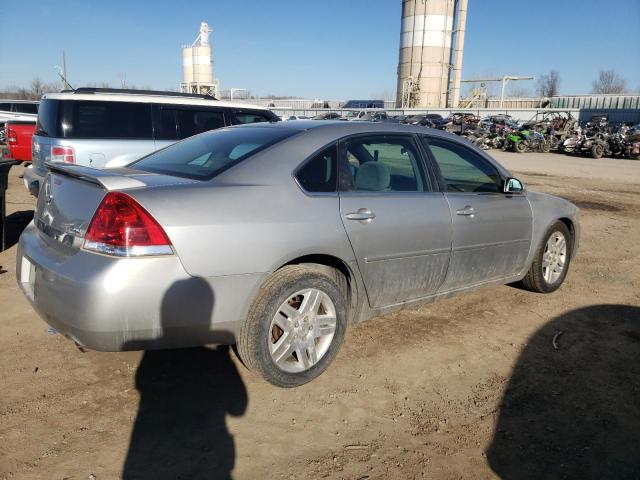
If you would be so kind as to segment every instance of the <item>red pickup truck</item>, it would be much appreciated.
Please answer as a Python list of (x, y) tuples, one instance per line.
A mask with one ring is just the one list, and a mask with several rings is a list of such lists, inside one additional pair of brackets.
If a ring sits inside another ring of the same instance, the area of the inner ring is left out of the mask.
[(10, 153), (10, 157), (16, 160), (31, 162), (32, 137), (35, 131), (36, 123), (27, 121), (8, 121), (5, 125), (6, 138)]

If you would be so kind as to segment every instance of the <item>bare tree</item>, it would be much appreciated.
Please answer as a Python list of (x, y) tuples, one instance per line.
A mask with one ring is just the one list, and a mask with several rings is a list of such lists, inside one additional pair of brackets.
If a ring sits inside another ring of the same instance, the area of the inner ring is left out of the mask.
[(548, 98), (559, 94), (560, 76), (558, 70), (551, 70), (548, 74), (544, 74), (539, 77), (537, 84), (537, 90), (538, 94), (542, 97)]
[(613, 69), (611, 70), (602, 70), (600, 71), (597, 79), (593, 82), (592, 93), (599, 94), (618, 94), (625, 93), (626, 89), (626, 81)]
[(55, 92), (60, 91), (60, 85), (56, 83), (44, 83), (38, 78), (34, 78), (30, 84), (29, 88), (13, 86), (8, 88), (2, 95), (6, 98), (11, 98), (25, 100), (40, 100), (40, 99), (44, 93)]

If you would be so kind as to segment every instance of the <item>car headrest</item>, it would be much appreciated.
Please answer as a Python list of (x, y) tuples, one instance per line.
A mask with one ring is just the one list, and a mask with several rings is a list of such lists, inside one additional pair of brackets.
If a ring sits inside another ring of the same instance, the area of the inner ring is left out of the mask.
[(370, 161), (361, 165), (356, 174), (355, 182), (357, 190), (374, 191), (382, 191), (388, 189), (390, 184), (390, 170), (384, 165), (377, 162)]

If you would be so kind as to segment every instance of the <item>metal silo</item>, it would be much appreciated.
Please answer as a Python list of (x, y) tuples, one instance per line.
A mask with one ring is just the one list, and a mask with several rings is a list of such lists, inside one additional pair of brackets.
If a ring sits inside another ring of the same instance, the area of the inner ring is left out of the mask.
[[(403, 0), (396, 103), (400, 107), (447, 107), (450, 80), (456, 83), (452, 76), (453, 62), (458, 67), (455, 71), (459, 78), (462, 56), (462, 48), (466, 15), (466, 0)], [(455, 51), (459, 61), (452, 59), (452, 48), (455, 19), (457, 24), (455, 34)]]
[(200, 33), (192, 45), (183, 47), (183, 81), (181, 85), (182, 92), (206, 94), (217, 96), (219, 92), (219, 85), (213, 76), (213, 69), (211, 47), (209, 43), (209, 35), (212, 31), (206, 22), (201, 22), (200, 29)]

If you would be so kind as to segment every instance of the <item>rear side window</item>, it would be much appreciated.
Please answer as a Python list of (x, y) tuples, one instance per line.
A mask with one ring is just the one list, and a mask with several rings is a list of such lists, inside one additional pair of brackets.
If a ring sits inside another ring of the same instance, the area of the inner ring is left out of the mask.
[(308, 192), (332, 192), (336, 191), (337, 151), (337, 147), (334, 145), (320, 152), (306, 162), (299, 170), (296, 177), (301, 186)]
[(342, 176), (341, 183), (342, 188), (347, 191), (390, 192), (415, 192), (428, 190), (425, 185), (426, 176), (422, 168), (420, 154), (411, 137), (377, 135), (375, 136), (353, 139), (346, 142), (346, 162), (341, 169)]
[(264, 114), (259, 113), (245, 112), (236, 112), (235, 115), (238, 122), (242, 124), (250, 123), (267, 122), (271, 121), (271, 118)]
[(41, 136), (60, 137), (59, 118), (59, 107), (60, 101), (56, 100), (46, 100), (46, 99), (41, 102), (38, 114), (36, 129), (36, 134)]
[(130, 167), (139, 170), (199, 180), (208, 180), (266, 148), (277, 143), (294, 134), (295, 130), (255, 128), (240, 128), (236, 129), (223, 129), (195, 136), (153, 153), (133, 163)]
[(36, 104), (24, 103), (18, 103), (14, 104), (14, 112), (33, 114), (37, 114), (38, 112), (38, 105)]
[(11, 111), (11, 104), (9, 103), (0, 103), (0, 111)]
[(62, 133), (63, 138), (112, 139), (152, 139), (151, 105), (144, 103), (96, 101), (64, 101), (62, 107), (63, 128)]

